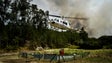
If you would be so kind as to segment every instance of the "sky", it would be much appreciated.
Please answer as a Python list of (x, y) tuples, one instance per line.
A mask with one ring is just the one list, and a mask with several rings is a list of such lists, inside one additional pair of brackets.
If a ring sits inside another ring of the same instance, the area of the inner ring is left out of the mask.
[[(89, 19), (85, 22), (83, 22), (83, 25), (86, 25), (86, 28), (88, 33), (90, 37), (95, 37), (97, 38), (104, 35), (112, 35), (112, 0), (34, 0), (30, 3), (37, 4), (38, 8), (43, 9), (44, 11), (48, 10), (50, 13), (51, 14), (57, 15), (68, 16), (76, 16), (85, 17)], [(73, 24), (75, 24), (74, 22)]]

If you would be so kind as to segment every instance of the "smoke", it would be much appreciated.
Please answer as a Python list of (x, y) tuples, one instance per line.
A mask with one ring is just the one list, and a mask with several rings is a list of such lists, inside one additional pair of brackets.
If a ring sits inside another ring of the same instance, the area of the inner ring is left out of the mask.
[(88, 31), (89, 33), (91, 30), (91, 36), (98, 37), (102, 36), (103, 35), (112, 35), (112, 27), (111, 29), (112, 25), (112, 17), (111, 19), (112, 15), (112, 11), (111, 13), (112, 7), (111, 8), (112, 3), (111, 5), (112, 1), (110, 0), (101, 0), (103, 1), (98, 0), (100, 1), (94, 4), (96, 5), (91, 5), (93, 4), (95, 3), (91, 2), (92, 4), (89, 6), (93, 6), (89, 9), (91, 11), (88, 11), (87, 15), (89, 16), (90, 20), (88, 22), (89, 26), (87, 27), (89, 28)]
[[(39, 8), (41, 8), (45, 10), (49, 10), (51, 14), (66, 16), (71, 16), (84, 17), (89, 19), (86, 21), (79, 21), (82, 23), (80, 24), (86, 26), (86, 29), (89, 34), (90, 37), (99, 37), (103, 35), (112, 35), (112, 17), (111, 19), (112, 15), (112, 0), (35, 0), (31, 3), (33, 3), (37, 4)], [(76, 22), (72, 22), (72, 25), (76, 24), (74, 23)]]

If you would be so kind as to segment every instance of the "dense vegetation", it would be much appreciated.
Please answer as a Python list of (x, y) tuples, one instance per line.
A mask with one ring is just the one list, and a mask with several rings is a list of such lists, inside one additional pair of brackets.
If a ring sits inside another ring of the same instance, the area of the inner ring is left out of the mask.
[(7, 50), (17, 50), (22, 47), (28, 47), (30, 49), (34, 49), (38, 46), (53, 48), (62, 48), (66, 47), (75, 48), (92, 49), (108, 48), (112, 48), (112, 36), (103, 36), (97, 39), (95, 38), (88, 38), (88, 34), (84, 29), (83, 27), (80, 32), (81, 33), (78, 33), (74, 30), (69, 30), (66, 32), (59, 32), (47, 29), (47, 17), (49, 14), (49, 12), (47, 10), (46, 12), (41, 9), (38, 9), (37, 6), (38, 5), (30, 4), (30, 0), (29, 1), (25, 0), (17, 0), (13, 1), (9, 0), (0, 0), (0, 49)]

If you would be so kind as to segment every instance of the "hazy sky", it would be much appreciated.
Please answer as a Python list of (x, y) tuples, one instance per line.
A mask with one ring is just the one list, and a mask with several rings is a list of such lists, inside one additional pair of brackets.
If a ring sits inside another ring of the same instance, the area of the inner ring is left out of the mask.
[(103, 35), (112, 35), (112, 0), (35, 0), (31, 3), (37, 4), (38, 6), (38, 8), (40, 8), (44, 10), (49, 10), (51, 15), (52, 14), (67, 16), (75, 16), (77, 15), (89, 18), (90, 19), (86, 22), (87, 26), (87, 30), (90, 36), (97, 37), (99, 37)]

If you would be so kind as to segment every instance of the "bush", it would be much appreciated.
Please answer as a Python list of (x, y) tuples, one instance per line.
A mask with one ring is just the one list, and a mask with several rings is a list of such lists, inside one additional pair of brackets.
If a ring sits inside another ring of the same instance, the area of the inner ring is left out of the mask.
[(73, 45), (69, 45), (68, 48), (73, 49), (78, 49), (79, 47), (80, 46)]
[(103, 49), (111, 49), (112, 47), (112, 45), (107, 45), (103, 46)]

